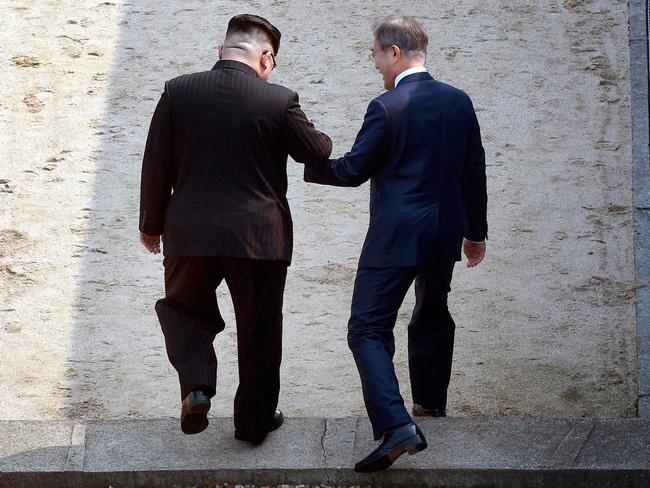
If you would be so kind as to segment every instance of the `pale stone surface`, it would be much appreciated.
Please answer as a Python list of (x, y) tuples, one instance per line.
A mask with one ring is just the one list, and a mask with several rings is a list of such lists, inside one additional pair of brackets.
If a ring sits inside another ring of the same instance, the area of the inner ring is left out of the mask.
[[(373, 17), (401, 11), (419, 16), (430, 33), (429, 69), (435, 77), (468, 91), (478, 109), (488, 161), (490, 238), (486, 263), (471, 271), (458, 264), (450, 302), (458, 328), (449, 410), (455, 416), (575, 417), (635, 415), (636, 373), (628, 32), (626, 3), (600, 0), (522, 3), (467, 0), (420, 3), (417, 9), (404, 0), (293, 2), (267, 0), (244, 2), (93, 2), (4, 2), (2, 6), (0, 133), (0, 388), (9, 393), (0, 404), (0, 419), (166, 417), (178, 415), (179, 401), (175, 373), (168, 363), (153, 304), (163, 294), (161, 257), (148, 255), (136, 241), (140, 163), (149, 121), (165, 80), (184, 73), (211, 68), (228, 19), (235, 13), (256, 12), (266, 16), (284, 32), (273, 80), (299, 92), (305, 112), (335, 141), (334, 156), (342, 155), (352, 144), (369, 100), (381, 93), (381, 78), (367, 58)], [(344, 338), (355, 269), (367, 222), (368, 185), (355, 189), (312, 187), (301, 182), (302, 167), (289, 161), (290, 197), (295, 223), (295, 255), (286, 290), (282, 406), (287, 417), (365, 415), (358, 377)], [(220, 364), (215, 416), (231, 415), (236, 380), (235, 337), (232, 308), (223, 289), (218, 295), (228, 327), (215, 341)], [(398, 318), (396, 365), (407, 404), (409, 400), (405, 326), (414, 302), (410, 293)]]
[[(0, 452), (5, 452), (13, 431), (20, 431), (24, 437), (21, 449), (0, 459), (0, 485), (16, 487), (47, 486), (51, 488), (62, 486), (104, 487), (108, 486), (177, 487), (203, 486), (210, 487), (222, 484), (267, 487), (282, 485), (371, 486), (383, 487), (478, 486), (512, 487), (537, 486), (606, 487), (646, 487), (650, 470), (650, 422), (636, 419), (598, 420), (539, 419), (421, 419), (420, 426), (429, 443), (429, 448), (413, 456), (402, 455), (389, 470), (370, 474), (358, 474), (353, 471), (354, 463), (375, 447), (367, 419), (325, 418), (290, 419), (257, 447), (235, 440), (230, 429), (231, 419), (220, 418), (214, 420), (205, 432), (194, 436), (182, 435), (176, 421), (169, 419), (106, 421), (87, 421), (85, 440), (82, 446), (85, 461), (80, 469), (64, 470), (56, 463), (69, 444), (74, 447), (74, 434), (70, 444), (59, 438), (56, 431), (70, 426), (62, 421), (0, 421)], [(339, 434), (347, 430), (354, 442), (339, 442)], [(41, 461), (34, 470), (34, 459)]]

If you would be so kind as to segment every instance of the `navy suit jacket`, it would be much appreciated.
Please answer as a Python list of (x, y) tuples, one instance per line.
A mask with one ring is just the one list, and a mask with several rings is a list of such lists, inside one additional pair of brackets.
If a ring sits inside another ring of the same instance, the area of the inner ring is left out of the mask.
[(304, 181), (339, 186), (357, 186), (370, 179), (370, 223), (359, 263), (359, 267), (391, 267), (414, 266), (461, 260), (462, 237), (475, 241), (483, 241), (487, 236), (487, 198), (484, 150), (482, 146), (479, 126), (471, 100), (463, 91), (433, 79), (428, 73), (416, 73), (403, 78), (397, 87), (384, 93), (370, 102), (362, 127), (351, 150), (342, 157), (320, 165), (306, 165)]

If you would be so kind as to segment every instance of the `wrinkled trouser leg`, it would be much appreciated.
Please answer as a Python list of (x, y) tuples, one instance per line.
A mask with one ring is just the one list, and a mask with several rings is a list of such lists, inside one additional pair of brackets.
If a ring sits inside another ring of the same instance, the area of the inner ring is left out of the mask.
[(392, 361), (395, 350), (393, 330), (399, 308), (416, 274), (417, 268), (362, 268), (358, 269), (353, 292), (351, 316), (348, 325), (348, 343), (353, 355), (359, 372), (366, 409), (371, 422), (375, 440), (379, 439), (385, 431), (408, 423), (412, 420), (405, 408)]
[(223, 258), (226, 282), (229, 288), (233, 302), (237, 325), (237, 337), (239, 376), (239, 383), (234, 402), (234, 423), (238, 438), (260, 443), (269, 431), (278, 402), (280, 383), (280, 370), (282, 351), (282, 305), (288, 265), (282, 261), (267, 261), (247, 259)]
[(455, 324), (448, 310), (447, 300), (455, 262), (426, 269), (420, 269), (416, 277), (415, 284), (416, 303), (408, 329), (409, 369), (413, 402), (431, 409), (435, 408), (446, 409), (447, 391), (450, 379), (454, 344)]
[(219, 311), (215, 291), (223, 276), (215, 265), (215, 258), (202, 257), (166, 256), (163, 262), (165, 269), (165, 298), (157, 301), (155, 307), (164, 335), (169, 360), (178, 373), (181, 393), (181, 399), (193, 390), (202, 389), (211, 396), (215, 394), (216, 382), (217, 360), (213, 346), (215, 335), (224, 329), (224, 322)]

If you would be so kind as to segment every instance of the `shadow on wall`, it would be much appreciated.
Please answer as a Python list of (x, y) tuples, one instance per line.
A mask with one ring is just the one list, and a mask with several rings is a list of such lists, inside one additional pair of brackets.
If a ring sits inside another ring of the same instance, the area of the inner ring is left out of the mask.
[[(162, 255), (149, 255), (138, 241), (138, 221), (141, 160), (150, 119), (164, 86), (164, 81), (183, 73), (211, 68), (216, 57), (216, 41), (221, 34), (214, 26), (224, 26), (237, 2), (220, 2), (220, 9), (206, 9), (203, 2), (172, 2), (156, 3), (137, 1), (121, 5), (105, 2), (95, 7), (101, 9), (120, 9), (119, 35), (110, 73), (106, 73), (106, 104), (103, 117), (92, 122), (99, 145), (95, 152), (95, 183), (84, 253), (80, 254), (81, 262), (75, 307), (74, 328), (68, 359), (74, 366), (74, 375), (69, 380), (70, 395), (64, 402), (65, 415), (71, 419), (178, 415), (178, 389), (175, 371), (168, 365), (163, 338), (153, 307), (156, 300), (164, 295)], [(173, 28), (175, 33), (193, 33), (186, 35), (168, 35)], [(214, 45), (206, 45), (206, 40), (214, 40)]]

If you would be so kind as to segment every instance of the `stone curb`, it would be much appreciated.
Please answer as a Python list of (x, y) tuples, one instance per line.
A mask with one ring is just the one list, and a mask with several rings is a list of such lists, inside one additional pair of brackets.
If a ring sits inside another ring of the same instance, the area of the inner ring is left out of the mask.
[(649, 65), (648, 54), (648, 0), (629, 0), (629, 21), (631, 76), (632, 151), (633, 165), (634, 191), (635, 262), (638, 369), (638, 415), (642, 418), (650, 418), (650, 292), (648, 285), (650, 281), (650, 159), (648, 146), (650, 134), (648, 96)]
[(353, 464), (375, 448), (368, 420), (359, 418), (290, 418), (259, 447), (234, 440), (232, 418), (212, 418), (209, 428), (198, 436), (183, 435), (176, 419), (99, 421), (85, 423), (32, 421), (0, 421), (0, 487), (46, 486), (52, 488), (73, 486), (96, 487), (162, 487), (208, 485), (231, 483), (263, 485), (296, 484), (389, 487), (447, 486), (451, 487), (488, 486), (498, 487), (559, 486), (584, 487), (650, 487), (650, 419), (600, 419), (554, 420), (427, 418), (418, 422), (429, 442), (429, 448), (414, 456), (403, 455), (388, 471), (362, 476), (353, 471)]

